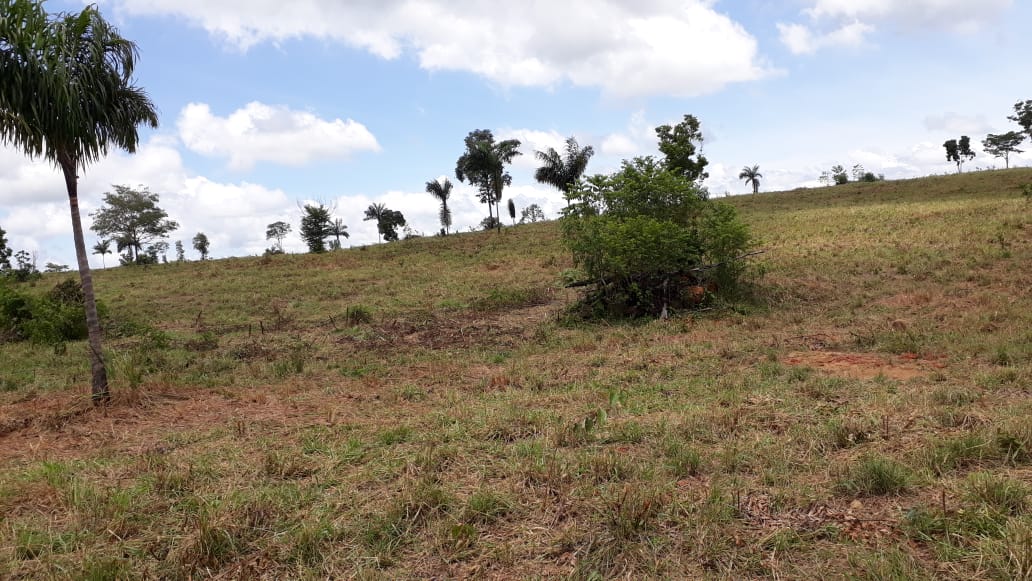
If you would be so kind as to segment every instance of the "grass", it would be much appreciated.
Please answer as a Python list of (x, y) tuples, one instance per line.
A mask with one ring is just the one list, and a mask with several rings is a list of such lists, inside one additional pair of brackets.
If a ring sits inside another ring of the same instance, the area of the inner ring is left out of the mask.
[[(629, 578), (1021, 579), (1032, 575), (1032, 399), (1032, 312), (1026, 303), (1032, 250), (1032, 208), (1020, 194), (1032, 171), (1019, 169), (731, 198), (764, 247), (758, 275), (739, 297), (663, 321), (588, 323), (566, 316), (577, 295), (559, 282), (569, 263), (554, 222), (319, 254), (283, 255), (97, 271), (94, 284), (113, 315), (107, 345), (115, 402), (105, 411), (90, 408), (85, 343), (70, 343), (63, 349), (20, 343), (0, 345), (0, 575), (6, 578)], [(43, 293), (67, 275), (47, 275), (31, 290)]]

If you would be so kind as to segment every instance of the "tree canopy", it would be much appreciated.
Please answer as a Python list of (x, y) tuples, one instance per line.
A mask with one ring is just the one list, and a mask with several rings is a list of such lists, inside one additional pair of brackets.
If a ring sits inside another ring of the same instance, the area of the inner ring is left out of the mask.
[(758, 165), (752, 166), (744, 166), (739, 175), (739, 179), (745, 180), (746, 185), (751, 185), (753, 189), (753, 194), (757, 194), (760, 184), (760, 180), (763, 176)]
[(700, 182), (710, 175), (705, 171), (708, 161), (701, 151), (704, 140), (699, 120), (694, 115), (684, 115), (683, 120), (676, 125), (661, 125), (655, 129), (659, 142), (658, 146), (659, 150), (664, 156), (663, 165), (669, 171), (679, 175), (692, 182)]
[(439, 220), (442, 228), (442, 232), (447, 235), (452, 224), (451, 210), (448, 206), (448, 201), (451, 195), (453, 188), (453, 184), (449, 179), (445, 178), (442, 182), (437, 179), (431, 180), (426, 182), (426, 192), (430, 194), (436, 199), (441, 202), (441, 207), (439, 213)]
[(271, 223), (267, 226), (266, 235), (266, 240), (276, 240), (274, 250), (279, 253), (283, 253), (283, 247), (282, 243), (284, 238), (291, 232), (291, 227), (289, 223), (281, 221)]
[(1017, 148), (1024, 141), (1025, 137), (1022, 133), (1013, 131), (1001, 134), (988, 134), (986, 138), (982, 141), (983, 148), (986, 152), (995, 157), (1004, 157), (1006, 168), (1009, 168), (1009, 156), (1013, 153), (1020, 153), (1024, 151)]
[(457, 160), (455, 174), (460, 183), (467, 181), (478, 189), (481, 203), (487, 203), (489, 210), (489, 217), (498, 216), (494, 210), (503, 198), (504, 187), (511, 184), (512, 179), (506, 168), (519, 154), (520, 141), (513, 139), (496, 142), (492, 132), (488, 130), (474, 130), (468, 134), (465, 140), (466, 151)]
[(1032, 100), (1017, 101), (1014, 106), (1014, 115), (1007, 118), (1021, 126), (1025, 134), (1032, 139)]
[(199, 232), (193, 237), (192, 242), (193, 247), (201, 256), (201, 261), (206, 260), (209, 253), (210, 242), (205, 233)]
[(331, 235), (332, 221), (329, 209), (320, 203), (316, 206), (305, 204), (302, 209), (303, 213), (299, 231), (302, 238), (311, 253), (320, 253), (326, 251), (325, 239)]
[(962, 172), (962, 164), (966, 161), (974, 158), (976, 154), (970, 147), (970, 138), (965, 135), (958, 140), (952, 139), (946, 141), (943, 145), (946, 151), (946, 158), (948, 162), (952, 162), (956, 164), (958, 173)]
[(535, 150), (535, 155), (542, 164), (535, 172), (535, 181), (555, 187), (565, 194), (569, 193), (584, 173), (588, 163), (595, 150), (590, 146), (581, 147), (573, 136), (566, 140), (564, 155), (552, 148), (544, 152)]
[(114, 185), (114, 192), (105, 193), (103, 197), (104, 205), (98, 210), (90, 215), (93, 219), (91, 229), (101, 237), (114, 240), (118, 252), (126, 251), (125, 262), (129, 264), (147, 262), (147, 246), (166, 238), (170, 233), (178, 228), (178, 223), (167, 219), (167, 212), (158, 206), (159, 196), (146, 188), (136, 189), (121, 185)]

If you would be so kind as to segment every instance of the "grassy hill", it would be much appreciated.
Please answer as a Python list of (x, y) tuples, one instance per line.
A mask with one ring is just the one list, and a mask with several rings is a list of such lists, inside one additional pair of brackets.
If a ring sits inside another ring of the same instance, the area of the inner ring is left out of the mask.
[[(754, 291), (736, 303), (643, 323), (575, 323), (562, 316), (577, 295), (558, 284), (569, 264), (554, 223), (380, 245), (320, 255), (293, 255), (106, 270), (95, 273), (97, 291), (123, 334), (108, 341), (115, 403), (104, 410), (89, 406), (85, 344), (60, 349), (22, 344), (0, 344), (0, 575), (7, 578), (554, 578), (715, 578), (1006, 579), (1032, 575), (1032, 209), (1019, 193), (1032, 171), (1021, 169), (730, 198), (762, 242)], [(40, 290), (61, 279), (47, 275)]]

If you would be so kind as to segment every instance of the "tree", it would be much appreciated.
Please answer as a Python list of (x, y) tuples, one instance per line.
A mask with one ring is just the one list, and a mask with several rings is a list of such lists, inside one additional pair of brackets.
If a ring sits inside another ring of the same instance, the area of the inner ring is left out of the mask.
[(476, 130), (469, 133), (465, 139), (466, 150), (457, 161), (455, 173), (458, 180), (464, 183), (468, 178), (468, 182), (478, 188), (481, 203), (487, 203), (489, 210), (489, 218), (500, 214), (492, 211), (501, 202), (504, 187), (511, 184), (511, 177), (504, 168), (519, 154), (520, 141), (514, 139), (496, 142), (491, 130)]
[(329, 234), (335, 237), (334, 242), (330, 244), (334, 250), (339, 250), (341, 247), (340, 237), (349, 238), (350, 236), (347, 225), (343, 224), (343, 220), (340, 218), (336, 218), (330, 225)]
[(594, 152), (591, 146), (581, 148), (574, 136), (566, 139), (565, 155), (561, 155), (554, 148), (550, 148), (545, 152), (535, 150), (535, 157), (544, 164), (535, 171), (535, 181), (555, 187), (567, 196), (585, 171), (588, 163)]
[(193, 237), (192, 242), (193, 248), (200, 253), (202, 261), (206, 260), (209, 252), (210, 241), (204, 232), (199, 232)]
[(757, 194), (760, 184), (760, 180), (763, 176), (759, 171), (759, 165), (755, 165), (751, 167), (745, 165), (737, 178), (745, 180), (746, 186), (751, 185), (753, 189), (753, 194)]
[(185, 262), (185, 253), (183, 244), (181, 240), (177, 240), (175, 243), (176, 257), (176, 262)]
[(659, 149), (665, 156), (663, 163), (665, 168), (673, 173), (677, 174), (692, 182), (700, 182), (708, 178), (708, 173), (704, 171), (708, 163), (708, 159), (696, 150), (701, 150), (704, 139), (698, 119), (692, 115), (684, 115), (682, 122), (674, 126), (664, 125), (657, 127), (655, 131), (659, 139)]
[(384, 213), (387, 209), (384, 203), (372, 203), (365, 211), (363, 221), (376, 220), (378, 227), (378, 242), (382, 241), (382, 231), (379, 227), (379, 225), (383, 219)]
[(515, 226), (516, 211), (516, 207), (513, 199), (509, 197), (508, 204), (508, 210), (511, 220)]
[(12, 254), (12, 249), (8, 246), (8, 242), (6, 236), (6, 232), (0, 227), (0, 275), (11, 269), (10, 258)]
[(283, 253), (283, 247), (282, 243), (284, 238), (291, 232), (291, 226), (286, 222), (278, 221), (267, 225), (266, 238), (268, 240), (276, 239), (274, 249), (276, 253)]
[(968, 136), (961, 136), (960, 140), (951, 139), (942, 144), (946, 150), (946, 157), (948, 162), (955, 162), (958, 174), (962, 172), (962, 166), (965, 161), (973, 159), (976, 155), (970, 148), (970, 140)]
[(842, 165), (836, 165), (831, 168), (830, 172), (831, 178), (835, 185), (841, 185), (845, 184), (849, 182), (849, 177), (845, 169)]
[(0, 144), (15, 146), (32, 158), (41, 157), (61, 167), (67, 189), (78, 268), (83, 289), (91, 362), (91, 387), (93, 402), (100, 404), (110, 400), (106, 368), (102, 351), (102, 336), (79, 211), (77, 184), (79, 171), (104, 156), (112, 145), (133, 154), (139, 141), (138, 126), (144, 124), (156, 128), (158, 121), (154, 106), (143, 90), (132, 83), (137, 51), (134, 43), (120, 36), (117, 30), (104, 20), (95, 6), (88, 6), (80, 12), (48, 17), (40, 2), (29, 0), (3, 0), (0, 4), (0, 113)]
[(330, 215), (330, 210), (320, 203), (317, 207), (306, 203), (303, 207), (303, 214), (299, 230), (301, 237), (307, 245), (310, 253), (321, 253), (326, 251), (325, 239), (331, 235), (332, 222)]
[(441, 202), (441, 208), (439, 214), (440, 223), (443, 229), (443, 232), (447, 235), (452, 224), (451, 213), (447, 203), (452, 192), (453, 186), (449, 179), (445, 178), (443, 182), (436, 179), (426, 182), (426, 192)]
[(543, 211), (538, 204), (532, 204), (521, 210), (520, 224), (528, 222), (533, 223), (544, 220), (545, 216)]
[(115, 192), (104, 193), (104, 205), (98, 210), (90, 215), (93, 219), (92, 230), (102, 237), (114, 239), (118, 252), (126, 251), (125, 262), (130, 264), (148, 262), (144, 255), (145, 246), (167, 237), (169, 233), (178, 228), (178, 223), (167, 219), (167, 213), (158, 206), (159, 196), (145, 188), (137, 190), (126, 186), (114, 185)]
[(59, 273), (68, 271), (70, 269), (67, 265), (50, 262), (47, 262), (44, 269), (44, 272), (49, 273)]
[(406, 221), (401, 212), (388, 209), (383, 203), (370, 205), (366, 211), (364, 221), (376, 220), (377, 224), (378, 236), (383, 240), (388, 242), (397, 241), (399, 237), (397, 232), (398, 228), (402, 228), (406, 225)]
[(93, 254), (98, 254), (102, 256), (102, 264), (103, 268), (106, 268), (106, 262), (105, 258), (106, 254), (111, 253), (111, 239), (102, 239), (95, 244), (93, 248)]
[(1005, 160), (1005, 165), (1009, 170), (1009, 155), (1013, 153), (1023, 153), (1018, 147), (1024, 140), (1025, 136), (1021, 133), (1013, 131), (1001, 134), (988, 134), (986, 138), (982, 141), (983, 148), (986, 152), (995, 157), (1003, 157)]
[(1015, 115), (1008, 116), (1008, 120), (1014, 121), (1021, 126), (1025, 134), (1032, 138), (1032, 100), (1017, 101), (1014, 106)]

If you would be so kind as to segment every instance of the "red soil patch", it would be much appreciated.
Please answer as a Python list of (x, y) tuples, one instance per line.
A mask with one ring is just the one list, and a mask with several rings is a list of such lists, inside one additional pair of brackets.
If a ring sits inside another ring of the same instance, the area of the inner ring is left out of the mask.
[(811, 367), (832, 375), (861, 379), (870, 379), (880, 376), (898, 380), (906, 380), (926, 376), (945, 366), (941, 363), (928, 359), (922, 359), (914, 354), (905, 354), (895, 357), (874, 354), (827, 351), (814, 351), (812, 352), (793, 352), (784, 360), (787, 365)]

